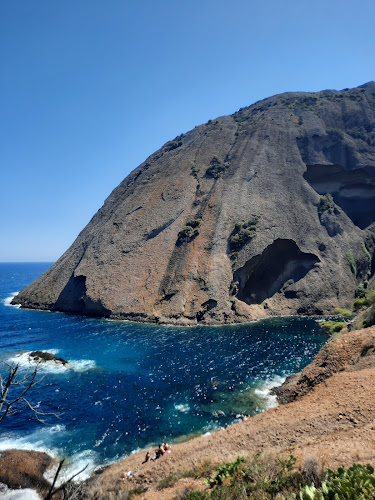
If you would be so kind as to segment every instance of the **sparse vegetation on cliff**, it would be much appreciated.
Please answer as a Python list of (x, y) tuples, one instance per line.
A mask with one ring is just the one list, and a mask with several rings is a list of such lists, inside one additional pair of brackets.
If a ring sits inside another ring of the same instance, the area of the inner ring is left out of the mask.
[(229, 248), (231, 251), (231, 255), (239, 251), (242, 247), (256, 236), (257, 223), (260, 217), (256, 215), (246, 222), (236, 222), (233, 230), (229, 238)]
[(215, 178), (216, 179), (220, 177), (222, 173), (226, 168), (226, 167), (217, 157), (213, 157), (210, 163), (210, 165), (206, 171), (206, 176)]
[(331, 194), (327, 193), (326, 195), (321, 196), (319, 201), (318, 210), (319, 216), (320, 216), (326, 211), (332, 212), (334, 207), (334, 202), (332, 197)]
[(187, 221), (185, 226), (183, 228), (178, 234), (177, 244), (181, 244), (185, 242), (189, 242), (197, 236), (199, 235), (200, 231), (201, 219), (192, 219)]
[(354, 464), (350, 468), (340, 467), (335, 470), (328, 469), (323, 470), (318, 460), (313, 456), (306, 457), (301, 467), (301, 472), (297, 471), (295, 465), (297, 459), (293, 456), (283, 457), (271, 455), (264, 456), (259, 453), (252, 457), (237, 457), (236, 461), (223, 464), (217, 467), (217, 473), (206, 481), (212, 489), (205, 491), (195, 491), (187, 490), (180, 498), (186, 500), (231, 500), (260, 499), (264, 500), (276, 498), (284, 499), (315, 500), (351, 499), (370, 499), (375, 498), (375, 484), (374, 469), (369, 465)]
[(329, 320), (330, 321), (325, 321), (320, 323), (320, 326), (326, 334), (331, 335), (338, 332), (342, 330), (346, 324), (346, 322)]
[(178, 136), (175, 139), (168, 142), (164, 145), (164, 149), (166, 153), (167, 152), (176, 149), (182, 145), (182, 135)]
[(350, 252), (349, 252), (345, 254), (345, 258), (347, 262), (354, 277), (358, 276), (357, 275), (357, 269), (355, 259), (352, 253)]

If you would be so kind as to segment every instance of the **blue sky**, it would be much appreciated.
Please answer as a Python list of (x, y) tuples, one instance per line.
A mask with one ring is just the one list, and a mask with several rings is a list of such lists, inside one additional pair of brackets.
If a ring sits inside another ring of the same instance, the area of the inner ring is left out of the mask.
[(375, 79), (375, 2), (371, 0), (344, 1), (332, 0), (230, 0), (53, 0), (1, 0), (0, 5), (0, 102), (2, 131), (0, 135), (1, 190), (0, 261), (51, 261), (57, 259), (69, 246), (120, 181), (149, 155), (168, 140), (210, 119), (233, 112), (260, 99), (289, 90), (314, 91), (330, 88), (354, 87)]

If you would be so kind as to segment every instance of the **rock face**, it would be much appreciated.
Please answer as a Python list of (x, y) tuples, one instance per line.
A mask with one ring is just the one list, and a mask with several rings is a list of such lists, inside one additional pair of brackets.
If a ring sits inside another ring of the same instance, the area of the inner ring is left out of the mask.
[(272, 393), (278, 397), (278, 401), (283, 404), (292, 402), (301, 398), (313, 390), (313, 388), (325, 381), (336, 373), (345, 371), (350, 372), (371, 368), (375, 368), (375, 327), (338, 335), (325, 344), (314, 359), (302, 372), (289, 376), (281, 386), (272, 389)]
[(328, 314), (335, 306), (350, 307), (358, 284), (367, 281), (374, 272), (375, 224), (375, 83), (371, 82), (358, 88), (314, 93), (286, 93), (260, 101), (233, 114), (213, 120), (167, 143), (130, 174), (110, 195), (101, 208), (62, 257), (42, 276), (19, 294), (12, 302), (22, 306), (123, 319), (182, 324), (243, 322), (273, 314)]

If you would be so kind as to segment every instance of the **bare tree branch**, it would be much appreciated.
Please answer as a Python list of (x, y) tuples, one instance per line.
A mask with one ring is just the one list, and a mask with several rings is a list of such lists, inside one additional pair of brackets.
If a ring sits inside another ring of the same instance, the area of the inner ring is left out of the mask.
[(59, 462), (59, 465), (56, 472), (50, 489), (47, 495), (44, 499), (44, 500), (48, 500), (52, 499), (53, 496), (60, 491), (62, 491), (68, 484), (72, 482), (72, 480), (84, 471), (88, 466), (88, 464), (82, 469), (56, 488), (55, 487), (56, 482), (60, 473), (65, 460), (65, 458)]
[[(51, 415), (60, 418), (58, 414), (44, 412), (38, 409), (40, 405), (33, 405), (24, 397), (34, 386), (42, 381), (45, 377), (37, 377), (40, 366), (39, 362), (31, 371), (19, 376), (19, 363), (14, 365), (0, 359), (0, 422), (6, 418), (18, 412), (21, 408), (25, 406), (32, 411), (39, 422), (45, 423), (41, 417)], [(16, 395), (12, 396), (16, 387)], [(4, 376), (3, 371), (7, 372)]]

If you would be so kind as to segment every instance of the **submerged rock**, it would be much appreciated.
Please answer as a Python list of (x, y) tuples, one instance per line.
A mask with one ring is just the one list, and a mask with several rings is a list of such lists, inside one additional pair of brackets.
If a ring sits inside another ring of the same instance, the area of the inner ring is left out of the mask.
[(290, 314), (320, 314), (332, 312), (334, 306), (350, 307), (357, 286), (374, 273), (375, 223), (375, 83), (371, 82), (355, 89), (309, 93), (285, 93), (258, 102), (231, 115), (212, 120), (167, 143), (124, 179), (62, 257), (42, 276), (13, 299), (13, 303), (28, 307), (131, 320), (183, 324), (244, 322), (269, 315)]

